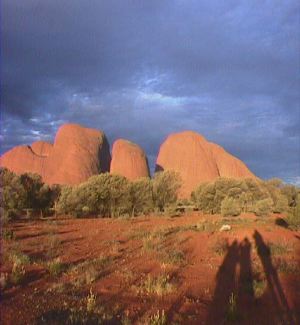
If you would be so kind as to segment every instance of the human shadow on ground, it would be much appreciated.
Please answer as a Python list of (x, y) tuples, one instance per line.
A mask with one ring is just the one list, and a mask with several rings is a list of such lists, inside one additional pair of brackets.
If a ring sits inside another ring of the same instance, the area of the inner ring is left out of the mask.
[(293, 317), (286, 298), (279, 279), (277, 271), (272, 262), (271, 251), (270, 249), (264, 241), (260, 233), (256, 230), (253, 236), (256, 245), (258, 256), (259, 256), (267, 279), (268, 287), (272, 297), (272, 301), (275, 307), (274, 309), (277, 313), (277, 316), (283, 324), (295, 324)]
[(265, 324), (296, 324), (283, 291), (276, 269), (272, 262), (270, 249), (266, 244), (258, 231), (255, 231), (253, 237), (256, 245), (257, 253), (263, 267), (268, 287), (268, 291), (263, 291), (264, 299), (256, 298), (255, 293), (254, 284), (258, 282), (252, 269), (251, 258), (251, 244), (248, 238), (239, 243), (235, 240), (229, 245), (227, 245), (227, 251), (223, 261), (216, 275), (216, 285), (213, 298), (209, 308), (206, 324), (221, 324), (235, 322), (241, 324), (250, 324), (254, 323)]

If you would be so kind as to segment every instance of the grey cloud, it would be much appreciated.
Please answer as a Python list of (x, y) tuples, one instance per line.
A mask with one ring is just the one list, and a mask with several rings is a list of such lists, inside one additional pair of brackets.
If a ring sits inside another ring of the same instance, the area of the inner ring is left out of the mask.
[(15, 145), (33, 141), (37, 138), (51, 139), (60, 123), (75, 122), (102, 129), (106, 132), (111, 143), (118, 137), (125, 137), (141, 144), (147, 152), (153, 165), (160, 144), (168, 133), (190, 128), (202, 133), (209, 139), (218, 143), (247, 162), (253, 171), (262, 177), (280, 176), (287, 180), (299, 178), (300, 136), (300, 102), (299, 17), (300, 7), (297, 1), (221, 1), (137, 1), (23, 0), (2, 0), (3, 23), (1, 28), (2, 62), (2, 93), (1, 99), (2, 115), (2, 153)]

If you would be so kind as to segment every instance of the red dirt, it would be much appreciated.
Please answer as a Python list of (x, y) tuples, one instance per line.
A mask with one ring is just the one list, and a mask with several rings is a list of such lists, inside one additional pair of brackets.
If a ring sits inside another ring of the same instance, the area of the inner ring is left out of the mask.
[[(288, 264), (300, 268), (300, 234), (275, 225), (273, 216), (267, 219), (257, 219), (253, 216), (248, 215), (226, 221), (233, 226), (230, 232), (219, 232), (220, 225), (226, 222), (220, 217), (194, 213), (172, 218), (163, 216), (140, 217), (128, 220), (116, 219), (58, 219), (55, 224), (45, 220), (16, 222), (11, 227), (16, 237), (15, 241), (3, 241), (4, 253), (17, 244), (22, 252), (30, 256), (32, 263), (26, 267), (26, 275), (21, 285), (9, 287), (2, 292), (1, 311), (1, 324), (33, 324), (38, 323), (37, 319), (49, 311), (74, 308), (78, 310), (86, 307), (86, 298), (91, 287), (97, 298), (97, 304), (110, 311), (115, 317), (115, 323), (126, 315), (133, 324), (145, 324), (148, 316), (164, 310), (169, 323), (180, 324), (226, 324), (229, 299), (232, 292), (237, 296), (238, 324), (256, 324), (299, 323), (300, 297), (300, 272), (279, 271), (278, 267), (280, 260), (286, 260)], [(57, 277), (50, 277), (42, 261), (48, 260), (49, 246), (54, 237), (59, 242), (56, 253), (68, 268), (100, 256), (108, 256), (112, 259), (103, 269), (101, 276), (96, 282), (75, 287), (74, 283), (76, 276), (68, 271)], [(171, 282), (175, 288), (172, 292), (161, 297), (152, 294), (137, 292), (136, 288), (148, 274), (155, 276), (167, 273)], [(161, 254), (166, 251), (170, 252), (183, 251), (185, 258), (181, 264), (165, 264)], [(265, 287), (258, 298), (251, 293), (253, 283), (260, 278), (265, 279)], [(273, 253), (269, 254), (267, 247), (271, 242), (283, 245), (289, 249), (280, 255)], [(1, 265), (1, 272), (10, 272), (12, 267), (8, 262)], [(148, 239), (155, 246), (148, 250), (143, 249), (143, 243)], [(217, 243), (222, 243), (226, 240), (228, 246), (218, 245), (226, 251), (217, 254)], [(156, 237), (147, 237), (147, 232), (156, 233)], [(64, 286), (62, 290), (55, 290), (58, 285)]]

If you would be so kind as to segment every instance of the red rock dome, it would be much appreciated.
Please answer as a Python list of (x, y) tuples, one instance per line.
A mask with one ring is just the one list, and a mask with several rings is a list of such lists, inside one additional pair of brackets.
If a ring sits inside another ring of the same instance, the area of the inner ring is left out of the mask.
[(112, 150), (112, 159), (110, 169), (111, 174), (118, 174), (124, 176), (130, 180), (134, 180), (143, 177), (149, 177), (149, 170), (148, 165), (147, 158), (143, 150), (137, 145), (129, 141), (123, 139), (119, 139), (114, 142)]
[(228, 153), (221, 147), (215, 144), (208, 142), (204, 137), (197, 133), (192, 131), (186, 131), (169, 135), (160, 148), (156, 163), (156, 171), (163, 170), (173, 170), (179, 172), (183, 182), (180, 194), (183, 197), (188, 197), (195, 188), (202, 182), (214, 180), (219, 177), (248, 178), (256, 177), (250, 171), (244, 163)]
[(105, 134), (101, 131), (93, 129), (85, 128), (76, 124), (64, 124), (58, 131), (53, 145), (45, 142), (36, 142), (29, 146), (20, 146), (16, 147), (4, 154), (1, 158), (1, 166), (9, 169), (18, 174), (29, 172), (40, 174), (45, 182), (49, 184), (77, 184), (86, 180), (91, 176), (103, 172), (109, 171), (110, 159), (109, 146)]

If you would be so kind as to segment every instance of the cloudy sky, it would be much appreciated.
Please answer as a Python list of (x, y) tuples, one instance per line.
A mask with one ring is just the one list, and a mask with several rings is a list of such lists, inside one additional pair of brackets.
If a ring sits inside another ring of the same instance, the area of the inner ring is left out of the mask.
[(117, 138), (126, 138), (140, 144), (147, 153), (152, 168), (160, 145), (169, 133), (189, 129), (199, 132), (209, 140), (220, 144), (227, 150), (245, 161), (252, 171), (262, 178), (279, 177), (286, 181), (300, 184), (300, 6), (298, 0), (223, 0), (188, 1), (180, 0), (118, 0), (2, 0), (1, 54), (1, 127), (2, 153), (19, 144), (29, 144), (37, 139), (52, 140), (57, 129), (62, 123), (73, 122), (104, 130), (111, 144)]

